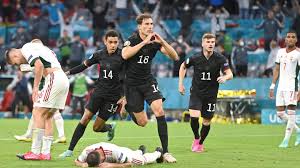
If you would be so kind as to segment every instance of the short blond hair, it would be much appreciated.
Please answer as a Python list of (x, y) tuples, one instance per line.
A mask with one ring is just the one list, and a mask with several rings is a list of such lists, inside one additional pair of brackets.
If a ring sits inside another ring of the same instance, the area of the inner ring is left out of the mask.
[(206, 33), (202, 36), (202, 40), (207, 39), (217, 38), (216, 37), (213, 33)]
[(33, 43), (38, 43), (43, 44), (41, 40), (39, 39), (34, 39), (30, 42)]

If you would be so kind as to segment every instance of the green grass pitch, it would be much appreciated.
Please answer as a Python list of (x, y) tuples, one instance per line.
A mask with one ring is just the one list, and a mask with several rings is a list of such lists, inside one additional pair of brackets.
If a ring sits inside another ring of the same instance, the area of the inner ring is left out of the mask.
[[(271, 126), (257, 125), (240, 125), (226, 124), (228, 125), (213, 124), (210, 133), (205, 142), (206, 153), (192, 153), (190, 149), (192, 141), (192, 132), (188, 123), (168, 123), (169, 135), (169, 150), (177, 159), (177, 163), (173, 164), (158, 164), (148, 165), (144, 167), (159, 168), (163, 167), (176, 168), (251, 168), (255, 167), (264, 168), (277, 168), (298, 167), (300, 160), (300, 147), (294, 147), (295, 135), (291, 138), (289, 149), (280, 149), (277, 147), (282, 140), (285, 128), (284, 125)], [(61, 161), (57, 156), (68, 148), (68, 144), (54, 144), (52, 147), (52, 161), (25, 161), (17, 159), (15, 154), (29, 151), (31, 143), (21, 142), (14, 140), (13, 136), (16, 134), (23, 134), (27, 128), (28, 120), (0, 119), (0, 167), (7, 168), (48, 167), (65, 167), (63, 168), (76, 167), (73, 162), (78, 154), (88, 145), (102, 141), (106, 141), (106, 134), (92, 132), (92, 122), (91, 122), (84, 135), (77, 145), (73, 157)], [(138, 127), (132, 122), (121, 121), (117, 123), (116, 136), (112, 142), (118, 145), (135, 149), (141, 144), (146, 145), (148, 151), (153, 151), (155, 147), (160, 145), (155, 122), (149, 124), (144, 128)], [(65, 130), (68, 142), (69, 142), (78, 121), (65, 121)]]

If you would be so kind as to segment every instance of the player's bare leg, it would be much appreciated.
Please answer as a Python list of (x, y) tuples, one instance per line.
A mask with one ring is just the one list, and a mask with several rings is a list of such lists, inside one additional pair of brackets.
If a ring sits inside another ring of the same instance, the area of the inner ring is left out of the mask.
[(162, 103), (162, 99), (160, 99), (153, 101), (150, 106), (152, 107), (151, 108), (156, 117), (157, 123), (157, 127), (160, 140), (162, 145), (163, 151), (163, 157), (166, 162), (171, 163), (175, 163), (176, 161), (176, 160), (168, 151), (168, 130), (164, 112)]
[(113, 122), (109, 124), (106, 124), (106, 121), (99, 117), (96, 117), (96, 119), (93, 126), (93, 130), (96, 132), (107, 132), (107, 140), (110, 141), (114, 138), (116, 126), (116, 122)]
[(133, 113), (134, 116), (131, 115), (131, 116), (135, 123), (139, 126), (144, 127), (146, 126), (148, 122), (148, 118), (146, 113), (145, 111), (141, 111), (143, 112)]

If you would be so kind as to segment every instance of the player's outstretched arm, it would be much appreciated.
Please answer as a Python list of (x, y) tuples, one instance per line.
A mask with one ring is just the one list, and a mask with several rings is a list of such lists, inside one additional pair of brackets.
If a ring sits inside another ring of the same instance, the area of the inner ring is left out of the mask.
[(70, 69), (71, 70), (67, 71), (66, 72), (67, 75), (71, 75), (79, 73), (83, 71), (88, 68), (86, 61), (83, 62), (83, 63)]
[(185, 94), (185, 88), (183, 84), (183, 81), (185, 77), (186, 73), (186, 69), (185, 62), (183, 62), (180, 67), (179, 74), (178, 89), (178, 90), (182, 96), (183, 95)]
[(131, 41), (126, 41), (124, 44), (124, 48), (122, 50), (122, 58), (126, 60), (132, 57), (144, 46), (148, 44), (153, 43), (153, 41), (151, 41), (151, 39), (153, 36), (153, 34), (149, 34), (142, 42), (134, 46), (130, 46)]
[(275, 64), (275, 68), (273, 70), (273, 76), (272, 83), (270, 87), (269, 94), (269, 98), (273, 99), (274, 97), (274, 92), (275, 86), (279, 76), (280, 65), (279, 64)]
[(110, 163), (104, 162), (100, 164), (99, 163), (99, 168), (119, 168), (130, 167), (134, 165), (131, 163)]
[(161, 44), (162, 46), (160, 51), (164, 54), (172, 59), (177, 61), (178, 59), (179, 61), (179, 57), (177, 53), (174, 48), (163, 39), (159, 34), (155, 33), (155, 42), (157, 42)]

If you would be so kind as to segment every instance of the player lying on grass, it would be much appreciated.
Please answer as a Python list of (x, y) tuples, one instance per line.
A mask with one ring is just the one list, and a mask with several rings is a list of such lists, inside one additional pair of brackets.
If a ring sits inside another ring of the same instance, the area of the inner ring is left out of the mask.
[(125, 147), (121, 147), (114, 144), (101, 142), (96, 144), (91, 145), (85, 148), (80, 155), (75, 161), (75, 165), (81, 167), (92, 167), (111, 168), (128, 167), (135, 166), (144, 165), (157, 162), (158, 163), (163, 163), (162, 148), (157, 147), (155, 151), (151, 153), (145, 153), (147, 148), (143, 145), (140, 146), (139, 149), (134, 151), (130, 149)]

